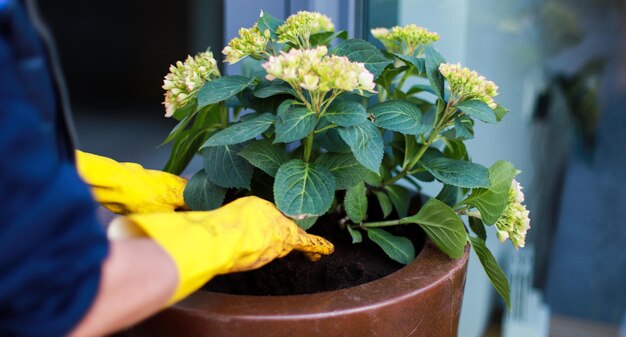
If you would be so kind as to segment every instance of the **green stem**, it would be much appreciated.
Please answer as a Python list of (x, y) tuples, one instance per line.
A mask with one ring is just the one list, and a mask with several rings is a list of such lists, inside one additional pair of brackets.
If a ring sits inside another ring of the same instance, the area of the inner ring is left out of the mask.
[(338, 127), (337, 125), (333, 124), (326, 126), (320, 129), (314, 131), (314, 134), (318, 134), (323, 132), (329, 129), (335, 128)]
[[(398, 84), (397, 88), (396, 86), (396, 91), (401, 90), (403, 86), (408, 78), (410, 74), (410, 68), (405, 71), (403, 76)], [(397, 95), (394, 96), (397, 98)]]
[(386, 227), (395, 226), (407, 223), (409, 222), (404, 219), (399, 219), (395, 220), (382, 221), (374, 222), (365, 222), (361, 224), (361, 227), (365, 228)]
[(316, 132), (312, 131), (307, 136), (305, 140), (304, 149), (304, 161), (308, 163), (310, 159), (311, 151), (312, 153), (312, 147), (315, 133)]
[(228, 125), (228, 109), (224, 104), (224, 102), (221, 102), (220, 105), (220, 121), (222, 128), (226, 128)]

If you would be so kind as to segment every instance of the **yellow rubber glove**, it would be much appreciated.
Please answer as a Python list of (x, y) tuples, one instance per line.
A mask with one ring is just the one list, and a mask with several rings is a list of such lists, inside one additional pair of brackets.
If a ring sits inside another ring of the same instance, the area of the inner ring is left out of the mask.
[(141, 165), (134, 163), (121, 163), (109, 158), (76, 150), (76, 157), (78, 172), (85, 182), (90, 185), (95, 199), (112, 212), (120, 214), (166, 212), (186, 208), (183, 198), (183, 192), (187, 182), (184, 178), (162, 171), (144, 169)]
[(137, 214), (116, 218), (109, 227), (109, 236), (112, 240), (140, 236), (152, 237), (171, 257), (177, 266), (179, 275), (179, 284), (169, 303), (178, 301), (199, 288), (215, 275), (254, 269), (262, 266), (276, 258), (283, 257), (293, 250), (302, 251), (314, 259), (332, 253), (334, 249), (332, 243), (318, 236), (308, 234), (280, 212), (271, 202), (252, 196), (238, 199), (216, 210), (203, 212), (181, 212), (171, 213)]

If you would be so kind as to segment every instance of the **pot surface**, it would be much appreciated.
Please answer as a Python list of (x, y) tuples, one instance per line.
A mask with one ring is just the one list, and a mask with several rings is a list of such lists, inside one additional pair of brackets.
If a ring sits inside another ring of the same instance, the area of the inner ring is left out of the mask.
[(396, 272), (375, 281), (350, 288), (313, 294), (284, 296), (253, 296), (233, 295), (201, 291), (197, 292), (181, 302), (120, 335), (125, 336), (189, 336), (206, 337), (291, 336), (305, 337), (312, 336), (333, 336), (354, 337), (373, 336), (390, 337), (401, 336), (456, 337), (469, 253), (469, 247), (461, 259), (450, 259), (429, 240), (413, 262)]

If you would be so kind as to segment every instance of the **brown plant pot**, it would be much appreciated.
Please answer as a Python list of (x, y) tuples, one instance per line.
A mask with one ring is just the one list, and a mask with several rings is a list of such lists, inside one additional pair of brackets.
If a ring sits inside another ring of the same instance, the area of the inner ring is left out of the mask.
[(376, 336), (389, 337), (402, 336), (455, 337), (457, 333), (469, 251), (467, 246), (461, 259), (450, 259), (428, 240), (423, 249), (413, 262), (396, 272), (375, 281), (350, 288), (307, 295), (277, 296), (247, 296), (198, 291), (185, 300), (130, 329), (120, 335), (129, 337), (146, 336), (154, 337), (163, 336), (225, 337), (230, 336), (242, 337), (261, 336), (285, 337), (332, 336), (353, 337)]

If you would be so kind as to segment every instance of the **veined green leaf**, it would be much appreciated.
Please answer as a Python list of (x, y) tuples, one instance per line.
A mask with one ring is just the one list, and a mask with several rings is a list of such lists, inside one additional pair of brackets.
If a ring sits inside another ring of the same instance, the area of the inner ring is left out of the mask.
[(489, 188), (484, 188), (474, 189), (468, 198), (458, 204), (462, 204), (475, 207), (480, 211), (482, 219), (486, 224), (494, 224), (498, 219), (506, 207), (508, 200), (508, 194), (513, 180), (517, 172), (511, 163), (504, 161), (498, 161), (489, 168), (489, 176), (490, 184)]
[(369, 111), (375, 118), (375, 123), (379, 127), (409, 135), (419, 135), (427, 131), (428, 127), (422, 124), (422, 113), (418, 106), (410, 102), (398, 100), (392, 100), (390, 101), (382, 102), (370, 108)]
[(341, 137), (350, 148), (356, 159), (364, 166), (377, 174), (379, 173), (379, 169), (381, 164), (384, 152), (384, 144), (383, 139), (378, 129), (374, 124), (368, 120), (359, 125), (345, 128), (338, 128), (338, 132)]
[(483, 223), (481, 219), (475, 217), (469, 216), (468, 219), (469, 225), (471, 229), (478, 237), (484, 241), (486, 240), (487, 236), (485, 228)]
[(308, 230), (309, 229), (315, 224), (319, 217), (318, 216), (314, 216), (312, 217), (308, 217), (303, 219), (297, 220), (295, 220), (296, 224), (301, 228), (304, 230)]
[(274, 144), (268, 139), (264, 139), (262, 140), (258, 140), (250, 143), (239, 152), (238, 155), (246, 159), (249, 163), (265, 172), (274, 178), (278, 170), (281, 165), (288, 160), (288, 156), (282, 147)]
[(498, 105), (494, 111), (496, 115), (496, 118), (498, 122), (501, 121), (508, 112), (509, 110), (504, 107), (500, 105)]
[(210, 128), (205, 129), (189, 129), (185, 130), (174, 140), (170, 156), (163, 170), (170, 173), (179, 175), (185, 168), (198, 151), (201, 145), (214, 130)]
[(276, 136), (274, 142), (277, 143), (286, 143), (296, 141), (302, 139), (307, 136), (310, 132), (314, 130), (317, 124), (318, 120), (316, 113), (301, 105), (290, 104), (291, 99), (282, 103), (278, 110), (278, 117), (275, 128)]
[(388, 59), (381, 53), (379, 49), (369, 42), (358, 39), (349, 39), (341, 42), (330, 52), (335, 55), (348, 57), (349, 60), (353, 62), (359, 62), (364, 64), (365, 68), (373, 74), (375, 79), (379, 76), (385, 67), (386, 67), (393, 62)]
[(333, 129), (330, 129), (316, 135), (315, 136), (314, 144), (317, 144), (323, 148), (330, 152), (339, 153), (350, 153), (351, 151), (350, 147), (345, 143), (339, 134), (337, 128)]
[(207, 175), (210, 180), (217, 185), (226, 188), (245, 188), (249, 189), (253, 171), (253, 167), (242, 157), (237, 154), (248, 144), (241, 143), (239, 144), (209, 147), (202, 149), (202, 154), (204, 158), (204, 167)]
[(324, 115), (327, 120), (339, 126), (346, 127), (355, 126), (360, 124), (367, 120), (368, 115), (366, 109), (359, 103), (354, 101), (344, 100), (331, 105), (328, 110)]
[(392, 208), (391, 200), (390, 200), (388, 195), (384, 192), (380, 191), (376, 191), (375, 194), (379, 202), (379, 204), (383, 213), (383, 217), (386, 218), (391, 214)]
[(327, 168), (335, 178), (336, 182), (336, 189), (341, 190), (346, 189), (354, 185), (360, 181), (362, 181), (367, 169), (359, 163), (351, 153), (344, 153), (340, 154), (336, 153), (324, 153), (316, 159), (315, 163)]
[(221, 206), (225, 196), (226, 189), (213, 184), (208, 178), (204, 169), (202, 169), (193, 175), (185, 187), (183, 194), (185, 204), (194, 211), (206, 211), (215, 209)]
[(412, 56), (406, 55), (399, 53), (393, 53), (394, 56), (408, 64), (412, 65), (417, 71), (420, 74), (424, 74), (426, 70), (425, 65), (425, 61), (423, 58), (419, 58)]
[(404, 237), (395, 236), (382, 229), (376, 228), (368, 228), (367, 232), (368, 238), (374, 242), (383, 249), (384, 252), (392, 259), (404, 265), (408, 264), (415, 259), (415, 250), (413, 245), (410, 240)]
[(451, 207), (436, 199), (429, 199), (416, 215), (402, 219), (402, 223), (415, 223), (421, 226), (438, 247), (451, 258), (459, 258), (463, 256), (464, 252), (464, 248), (467, 241), (467, 236), (463, 224), (457, 214)]
[(439, 157), (431, 160), (424, 160), (420, 161), (423, 167), (440, 181), (446, 184), (467, 188), (488, 187), (490, 186), (489, 174), (488, 169), (481, 165), (467, 161), (461, 160), (456, 160), (443, 157)]
[(436, 197), (437, 200), (439, 200), (452, 207), (458, 202), (459, 194), (460, 190), (459, 187), (446, 184), (444, 184), (444, 186)]
[(473, 138), (474, 134), (473, 128), (470, 122), (464, 120), (463, 118), (455, 117), (454, 120), (454, 124), (455, 138), (459, 140), (468, 140)]
[(471, 237), (469, 239), (471, 245), (478, 257), (482, 265), (494, 288), (495, 288), (507, 305), (509, 309), (511, 308), (510, 295), (510, 288), (508, 280), (492, 254), (486, 246), (482, 239)]
[(271, 38), (275, 41), (277, 39), (276, 30), (278, 27), (284, 23), (284, 21), (278, 19), (263, 11), (262, 10), (260, 16), (257, 22), (257, 28), (262, 32), (269, 30)]
[(368, 203), (366, 193), (367, 191), (363, 182), (361, 182), (347, 189), (345, 196), (344, 203), (345, 209), (348, 216), (353, 222), (357, 224), (362, 222), (366, 216), (368, 207)]
[(257, 86), (253, 92), (254, 96), (261, 98), (266, 98), (277, 95), (284, 94), (288, 94), (296, 97), (296, 94), (289, 84), (282, 82), (276, 83), (276, 81), (272, 81), (270, 82), (263, 82), (258, 86)]
[(400, 218), (403, 218), (407, 216), (409, 204), (411, 196), (409, 190), (401, 186), (397, 185), (391, 185), (385, 187), (386, 191)]
[(202, 146), (203, 147), (228, 145), (240, 143), (253, 139), (269, 129), (275, 121), (275, 117), (270, 113), (265, 113), (257, 117), (233, 124), (210, 137)]
[(335, 186), (335, 180), (331, 173), (324, 167), (320, 165), (305, 162), (299, 159), (295, 159), (282, 164), (277, 173), (274, 184), (274, 197), (277, 207), (284, 213), (294, 218), (301, 218), (320, 215), (324, 214), (330, 207), (334, 196)]
[(348, 231), (352, 238), (352, 243), (361, 243), (363, 239), (362, 240), (362, 235), (360, 231), (358, 229), (354, 229), (349, 226), (347, 226)]
[(225, 100), (233, 96), (247, 88), (255, 79), (245, 77), (243, 76), (236, 75), (232, 76), (223, 76), (208, 82), (198, 91), (198, 108), (202, 108), (208, 105), (214, 104)]
[(444, 79), (443, 75), (439, 72), (439, 67), (441, 63), (445, 63), (445, 59), (431, 46), (425, 46), (425, 63), (426, 73), (429, 81), (433, 90), (440, 99), (444, 100)]
[(495, 111), (492, 109), (485, 103), (480, 100), (474, 99), (472, 100), (467, 100), (459, 102), (455, 106), (464, 112), (468, 115), (472, 117), (480, 120), (486, 123), (497, 123), (497, 117)]

